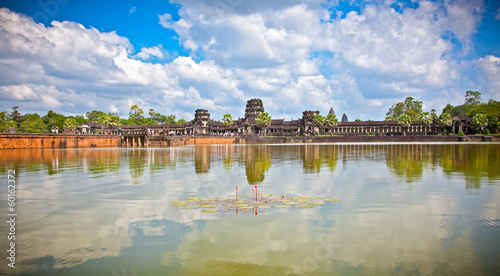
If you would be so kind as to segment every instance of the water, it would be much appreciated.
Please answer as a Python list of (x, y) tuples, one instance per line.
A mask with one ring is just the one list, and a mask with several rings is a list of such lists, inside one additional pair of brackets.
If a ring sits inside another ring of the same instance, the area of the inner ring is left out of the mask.
[[(2, 194), (0, 208), (7, 221), (7, 169), (16, 170), (16, 269), (7, 266), (8, 224), (0, 224), (0, 243), (1, 249), (0, 274), (49, 275), (384, 275), (499, 275), (500, 269), (500, 144), (342, 144), (202, 146), (148, 149), (80, 149), (0, 150)], [(259, 209), (256, 216), (255, 210), (211, 214), (172, 206), (171, 202), (192, 197), (230, 197), (239, 186), (240, 197), (251, 192), (255, 184), (259, 192), (290, 196), (320, 196), (342, 199), (309, 209)]]

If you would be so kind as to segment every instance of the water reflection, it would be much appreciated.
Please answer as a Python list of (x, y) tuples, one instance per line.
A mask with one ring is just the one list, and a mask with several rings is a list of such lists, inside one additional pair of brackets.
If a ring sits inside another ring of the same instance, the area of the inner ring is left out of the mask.
[(271, 168), (272, 162), (271, 158), (272, 154), (270, 147), (265, 145), (256, 145), (258, 146), (245, 147), (243, 152), (244, 158), (245, 169), (247, 180), (250, 185), (259, 183), (264, 181), (265, 177), (265, 173)]
[[(295, 145), (203, 146), (161, 149), (17, 150), (0, 151), (0, 166), (5, 170), (15, 168), (18, 173), (18, 213), (22, 221), (18, 226), (19, 273), (43, 272), (48, 275), (67, 274), (109, 275), (125, 266), (126, 276), (146, 271), (150, 274), (279, 274), (474, 274), (478, 271), (487, 274), (499, 270), (500, 226), (500, 177), (499, 144), (404, 144), (346, 145)], [(259, 184), (259, 190), (277, 194), (340, 197), (341, 202), (308, 210), (262, 210), (257, 217), (250, 213), (235, 215), (205, 214), (197, 210), (187, 210), (171, 206), (170, 202), (193, 196), (225, 196), (234, 194), (235, 184), (250, 192), (250, 187), (239, 183)], [(11, 273), (6, 268), (4, 251), (0, 268), (0, 274)], [(0, 239), (0, 246), (5, 249), (7, 241), (5, 234)], [(8, 231), (6, 224), (0, 224), (0, 234)], [(221, 185), (219, 176), (224, 176), (228, 183)], [(0, 199), (0, 206), (7, 206), (5, 197)], [(6, 184), (5, 172), (0, 179)], [(408, 182), (413, 189), (405, 189)]]

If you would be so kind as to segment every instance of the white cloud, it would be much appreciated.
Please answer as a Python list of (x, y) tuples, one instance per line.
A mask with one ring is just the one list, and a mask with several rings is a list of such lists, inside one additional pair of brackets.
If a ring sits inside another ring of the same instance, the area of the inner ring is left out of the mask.
[(497, 13), (495, 17), (496, 20), (500, 20), (500, 6), (497, 10)]
[(136, 12), (137, 8), (134, 6), (129, 10), (129, 14), (132, 14)]
[(151, 56), (156, 57), (160, 59), (163, 59), (164, 57), (163, 49), (160, 44), (160, 47), (156, 46), (155, 46), (148, 48), (145, 47), (141, 48), (141, 50), (136, 56), (143, 60), (146, 60), (150, 58)]
[[(196, 63), (189, 57), (178, 57), (170, 63), (154, 64), (135, 59), (164, 58), (164, 51), (161, 46), (145, 47), (134, 56), (134, 50), (127, 38), (121, 37), (114, 32), (104, 33), (92, 28), (86, 28), (74, 22), (52, 22), (51, 28), (34, 23), (31, 18), (0, 8), (0, 35), (5, 38), (0, 41), (0, 69), (2, 73), (0, 77), (0, 95), (2, 104), (0, 108), (7, 109), (14, 100), (24, 110), (44, 111), (48, 108), (61, 112), (83, 114), (90, 108), (118, 112), (123, 116), (127, 114), (132, 102), (146, 107), (157, 106), (155, 110), (163, 113), (170, 112), (176, 114), (192, 114), (195, 109), (200, 107), (222, 109), (241, 101), (242, 93), (238, 88), (238, 81), (233, 79), (232, 71), (221, 68), (211, 61)], [(165, 98), (165, 91), (175, 91), (177, 97)], [(167, 100), (171, 105), (164, 108), (160, 102)]]
[(479, 78), (484, 90), (483, 89), (483, 93), (489, 98), (500, 99), (500, 57), (489, 55), (479, 59), (477, 63), (480, 70)]

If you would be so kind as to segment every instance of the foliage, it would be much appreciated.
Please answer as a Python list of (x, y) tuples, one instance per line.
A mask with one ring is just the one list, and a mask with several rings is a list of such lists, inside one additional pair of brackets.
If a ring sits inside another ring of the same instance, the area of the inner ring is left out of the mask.
[(42, 117), (43, 122), (45, 123), (48, 129), (49, 129), (53, 126), (56, 127), (57, 125), (58, 129), (62, 130), (64, 125), (64, 121), (66, 120), (66, 116), (57, 113), (52, 110), (49, 110), (46, 115)]
[(331, 113), (326, 116), (325, 121), (326, 125), (329, 127), (330, 131), (337, 126), (338, 120), (338, 119), (334, 113)]
[(481, 93), (477, 91), (466, 91), (465, 97), (465, 101), (464, 105), (472, 106), (481, 104), (482, 100), (481, 97)]
[(186, 120), (183, 118), (179, 119), (175, 124), (182, 124), (186, 123)]
[(67, 129), (71, 130), (75, 130), (77, 126), (77, 122), (76, 119), (70, 117), (66, 118), (66, 119), (64, 123), (64, 127)]
[(488, 130), (487, 128), (483, 130), (483, 135), (490, 135), (490, 133), (489, 128)]
[(223, 123), (226, 128), (226, 129), (233, 125), (233, 118), (231, 114), (225, 114), (222, 119)]
[(266, 132), (266, 129), (270, 126), (271, 122), (271, 116), (266, 112), (262, 112), (264, 113), (261, 113), (257, 116), (256, 121), (257, 126), (263, 130), (264, 136)]
[(132, 121), (138, 121), (144, 118), (143, 116), (144, 112), (139, 106), (134, 104), (134, 105), (131, 106), (129, 113), (129, 120)]
[(98, 122), (102, 119), (100, 118), (106, 115), (106, 113), (102, 111), (92, 110), (94, 111), (88, 112), (87, 111), (85, 116), (86, 116), (89, 122)]
[[(406, 114), (401, 114), (403, 115), (400, 115), (398, 120), (398, 124), (405, 128), (409, 127), (411, 124), (411, 119), (410, 115)], [(403, 133), (406, 135), (406, 132)]]
[(484, 129), (488, 124), (488, 120), (485, 114), (476, 114), (472, 119), (472, 125), (482, 132)]
[(456, 134), (459, 136), (465, 136), (464, 132), (461, 130)]
[(6, 122), (6, 126), (8, 131), (15, 131), (16, 127), (17, 127), (17, 123), (15, 121), (11, 120), (10, 120)]
[(423, 112), (420, 118), (420, 122), (424, 127), (424, 134), (425, 136), (428, 128), (431, 124), (433, 120), (429, 112)]
[(422, 112), (422, 101), (418, 101), (411, 97), (407, 97), (404, 102), (399, 102), (391, 106), (390, 110), (386, 114), (386, 120), (390, 119), (398, 121), (403, 114), (410, 116), (411, 120), (418, 120)]
[(325, 117), (319, 114), (318, 114), (313, 118), (313, 122), (316, 127), (317, 125), (318, 131), (317, 135), (318, 134), (319, 136), (321, 126), (323, 125), (325, 121)]
[(450, 114), (448, 113), (442, 113), (439, 117), (439, 123), (443, 126), (450, 127), (452, 124), (452, 118)]
[(20, 124), (20, 129), (19, 127), (20, 132), (27, 133), (42, 133), (47, 132), (47, 128), (43, 121), (39, 115), (35, 113), (36, 114), (27, 114), (24, 116), (25, 120)]

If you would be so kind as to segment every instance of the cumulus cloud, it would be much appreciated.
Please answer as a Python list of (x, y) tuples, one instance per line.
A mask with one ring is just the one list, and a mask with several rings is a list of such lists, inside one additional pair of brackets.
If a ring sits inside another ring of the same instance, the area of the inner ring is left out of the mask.
[[(230, 71), (222, 69), (211, 61), (196, 63), (189, 57), (178, 57), (170, 63), (155, 64), (136, 59), (165, 58), (162, 46), (144, 47), (134, 56), (134, 50), (128, 39), (120, 36), (113, 32), (105, 33), (93, 28), (86, 28), (76, 22), (60, 22), (54, 21), (50, 27), (37, 24), (29, 17), (15, 13), (3, 8), (0, 12), (0, 35), (5, 38), (0, 41), (0, 69), (3, 73), (0, 77), (0, 96), (2, 100), (2, 108), (7, 109), (13, 100), (24, 109), (38, 110), (50, 108), (69, 113), (78, 112), (82, 114), (92, 108), (108, 111), (114, 111), (126, 116), (132, 103), (141, 104), (144, 108), (156, 106), (163, 100), (171, 104), (154, 108), (163, 113), (168, 112), (192, 116), (193, 110), (200, 107), (225, 108), (240, 100), (242, 96)], [(174, 91), (177, 97), (165, 98), (166, 91)]]
[(485, 93), (487, 97), (496, 99), (500, 98), (500, 57), (489, 55), (479, 59), (477, 63), (480, 70), (479, 78), (482, 85)]
[(151, 57), (156, 57), (160, 59), (163, 59), (164, 57), (163, 49), (160, 45), (160, 47), (156, 46), (154, 46), (149, 48), (145, 47), (141, 48), (141, 50), (136, 56), (141, 59), (144, 60), (146, 60), (150, 58)]
[[(88, 112), (87, 106), (119, 112), (123, 117), (133, 103), (165, 113), (172, 113), (192, 118), (193, 111), (198, 108), (211, 109), (214, 119), (229, 111), (243, 113), (245, 101), (254, 97), (261, 97), (268, 112), (274, 117), (298, 117), (304, 109), (318, 109), (324, 114), (330, 107), (363, 119), (383, 119), (386, 111), (394, 102), (411, 96), (430, 104), (439, 92), (440, 99), (452, 97), (469, 76), (464, 76), (464, 63), (472, 51), (472, 36), (476, 33), (484, 12), (484, 1), (452, 0), (440, 2), (424, 1), (399, 7), (391, 1), (373, 1), (366, 3), (354, 3), (356, 12), (337, 7), (338, 2), (310, 1), (207, 1), (179, 0), (178, 16), (167, 13), (158, 15), (157, 22), (164, 28), (175, 31), (180, 47), (189, 55), (169, 57), (161, 45), (147, 45), (136, 51), (128, 39), (113, 32), (104, 32), (73, 22), (54, 22), (48, 27), (34, 23), (32, 18), (0, 8), (0, 64), (0, 96), (4, 100), (28, 103), (44, 88), (52, 87), (61, 93), (52, 94), (60, 109), (74, 112), (75, 108), (67, 108), (76, 101), (61, 99), (62, 95), (88, 98), (80, 113)], [(490, 92), (497, 88), (498, 67), (494, 56), (488, 56), (474, 62), (481, 71), (480, 83)], [(9, 88), (19, 91), (18, 99), (8, 95)]]

